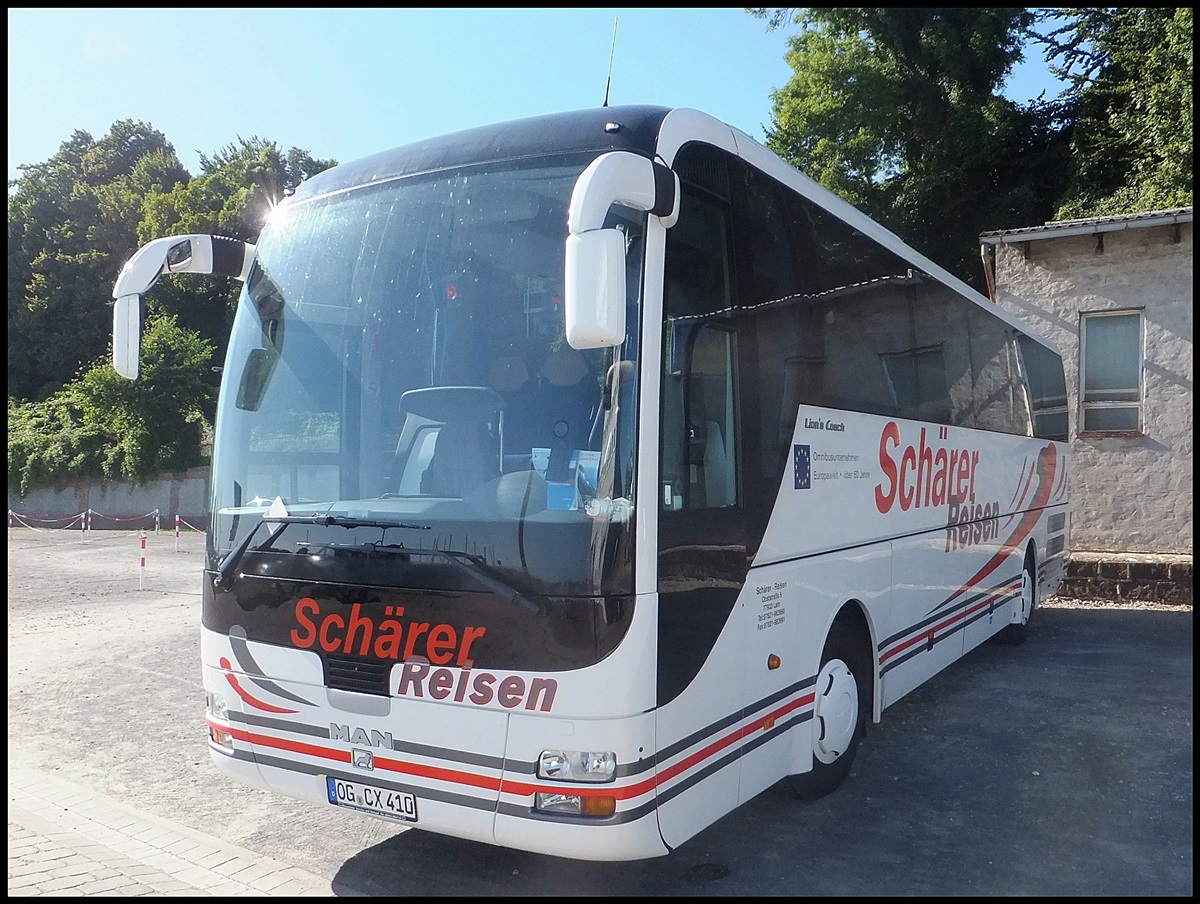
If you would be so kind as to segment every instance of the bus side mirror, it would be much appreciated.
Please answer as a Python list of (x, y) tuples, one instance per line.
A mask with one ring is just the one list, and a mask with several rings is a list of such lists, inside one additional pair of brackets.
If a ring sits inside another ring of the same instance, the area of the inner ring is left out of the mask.
[(130, 380), (135, 380), (139, 372), (141, 322), (140, 295), (134, 294), (115, 298), (113, 314), (113, 367), (119, 375)]
[(226, 276), (245, 281), (253, 260), (256, 246), (233, 238), (205, 235), (177, 235), (151, 241), (136, 252), (123, 267), (113, 289), (114, 304), (113, 365), (118, 374), (128, 379), (136, 379), (139, 369), (141, 319), (140, 296), (155, 284), (162, 275), (188, 272)]
[(620, 346), (625, 336), (626, 285), (625, 270), (625, 235), (617, 229), (598, 229), (578, 235), (568, 235), (566, 245), (565, 288), (565, 331), (569, 344), (576, 349)]
[(679, 203), (678, 178), (670, 169), (647, 158), (625, 151), (614, 151), (598, 156), (580, 175), (573, 190), (569, 208), (565, 268), (564, 299), (566, 339), (576, 349), (618, 346), (624, 341), (626, 294), (625, 263), (625, 236), (620, 230), (603, 227), (610, 208), (616, 203), (659, 217), (668, 228), (678, 219)]

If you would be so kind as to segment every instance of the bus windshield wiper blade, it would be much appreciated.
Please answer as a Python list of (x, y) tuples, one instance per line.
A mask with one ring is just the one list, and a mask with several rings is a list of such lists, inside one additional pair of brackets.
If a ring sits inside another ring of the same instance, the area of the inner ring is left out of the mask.
[[(218, 565), (216, 577), (213, 584), (215, 588), (227, 587), (232, 581), (234, 570), (248, 549), (259, 528), (268, 519), (264, 517), (250, 530), (240, 543), (223, 558)], [(270, 536), (264, 545), (269, 545), (277, 534), (282, 532), (286, 526)]]
[(538, 613), (539, 605), (515, 588), (491, 574), (489, 570), (467, 553), (424, 548), (410, 548), (401, 546), (376, 544), (370, 547), (373, 552), (391, 552), (413, 556), (426, 556), (440, 559), (456, 567), (505, 601), (533, 613)]
[(363, 519), (330, 515), (263, 515), (260, 520), (247, 534), (240, 544), (223, 558), (217, 567), (217, 575), (214, 583), (216, 587), (228, 586), (232, 581), (234, 570), (251, 546), (252, 540), (263, 523), (280, 525), (256, 551), (270, 549), (276, 538), (281, 535), (288, 525), (297, 523), (319, 526), (338, 526), (350, 529), (362, 527), (385, 529), (393, 528), (421, 530), (429, 530), (430, 526), (403, 522), (372, 519)]
[(363, 527), (386, 529), (393, 528), (419, 530), (430, 530), (430, 526), (426, 525), (380, 519), (366, 519), (347, 516), (312, 514), (314, 515), (281, 515), (277, 516), (267, 515), (262, 518), (262, 522), (285, 524), (298, 523), (319, 526), (339, 526), (349, 529)]
[(429, 555), (441, 558), (464, 571), (504, 600), (530, 612), (537, 613), (539, 609), (538, 605), (516, 589), (492, 575), (486, 567), (478, 562), (468, 554), (441, 550), (421, 549), (406, 549), (405, 552), (415, 555)]

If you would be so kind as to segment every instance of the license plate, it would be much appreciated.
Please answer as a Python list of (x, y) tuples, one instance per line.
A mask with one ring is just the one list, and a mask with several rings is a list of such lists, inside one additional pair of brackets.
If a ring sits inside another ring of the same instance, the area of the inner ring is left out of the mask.
[(417, 801), (413, 794), (327, 776), (327, 796), (330, 803), (339, 806), (351, 808), (409, 822), (417, 822)]

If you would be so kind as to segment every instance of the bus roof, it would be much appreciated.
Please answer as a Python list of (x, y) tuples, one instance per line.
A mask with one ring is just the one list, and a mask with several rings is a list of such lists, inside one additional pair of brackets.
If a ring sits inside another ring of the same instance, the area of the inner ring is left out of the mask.
[(652, 158), (655, 151), (660, 124), (671, 108), (645, 105), (629, 105), (597, 108), (539, 116), (478, 127), (423, 140), (342, 164), (311, 177), (298, 186), (294, 197), (298, 200), (399, 177), (469, 164), (563, 153), (626, 150)]
[(298, 186), (290, 202), (310, 200), (320, 196), (406, 176), (469, 165), (549, 155), (627, 150), (653, 159), (658, 153), (661, 128), (668, 115), (691, 123), (701, 119), (728, 130), (737, 136), (735, 153), (784, 182), (970, 299), (1046, 346), (1058, 352), (1056, 344), (918, 252), (894, 234), (803, 173), (750, 136), (698, 110), (654, 105), (624, 105), (555, 113), (491, 124), (425, 139), (342, 164), (312, 176)]

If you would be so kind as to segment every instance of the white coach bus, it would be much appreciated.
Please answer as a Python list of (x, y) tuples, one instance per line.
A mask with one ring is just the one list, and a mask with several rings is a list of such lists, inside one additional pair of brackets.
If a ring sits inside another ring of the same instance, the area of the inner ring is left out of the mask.
[(1058, 587), (1068, 540), (1067, 406), (1061, 355), (1050, 343), (739, 131), (695, 111), (631, 105), (535, 118), (427, 140), (318, 173), (275, 208), (256, 247), (218, 236), (175, 236), (148, 243), (124, 268), (114, 290), (114, 366), (137, 377), (140, 296), (164, 273), (220, 273), (245, 280), (224, 367), (214, 445), (201, 643), (211, 759), (236, 781), (324, 806), (351, 808), (421, 830), (571, 858), (618, 861), (664, 855), (762, 790), (784, 781), (803, 799), (827, 795), (846, 778), (867, 722), (985, 639), (1023, 640), (1040, 598)]

